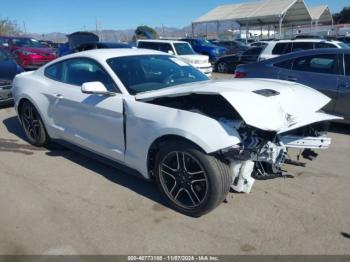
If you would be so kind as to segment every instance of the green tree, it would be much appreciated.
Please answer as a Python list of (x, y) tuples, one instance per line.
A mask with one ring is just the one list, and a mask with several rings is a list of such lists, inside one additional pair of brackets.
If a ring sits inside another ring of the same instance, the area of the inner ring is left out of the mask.
[(135, 35), (134, 38), (137, 39), (154, 39), (158, 38), (158, 35), (156, 31), (152, 28), (148, 26), (144, 25), (140, 26), (138, 26), (135, 31)]
[(12, 21), (8, 19), (0, 19), (0, 35), (18, 35), (22, 32), (21, 31), (19, 27), (15, 21)]
[(338, 13), (333, 14), (333, 18), (335, 23), (339, 24), (346, 23), (350, 23), (350, 5), (349, 7), (345, 7)]

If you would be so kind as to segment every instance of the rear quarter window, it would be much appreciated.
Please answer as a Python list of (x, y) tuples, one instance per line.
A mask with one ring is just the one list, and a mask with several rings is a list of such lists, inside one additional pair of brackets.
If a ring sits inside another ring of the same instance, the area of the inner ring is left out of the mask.
[(62, 62), (51, 65), (46, 68), (45, 67), (44, 75), (49, 78), (57, 81), (61, 81), (62, 76), (62, 72), (61, 67), (62, 69)]

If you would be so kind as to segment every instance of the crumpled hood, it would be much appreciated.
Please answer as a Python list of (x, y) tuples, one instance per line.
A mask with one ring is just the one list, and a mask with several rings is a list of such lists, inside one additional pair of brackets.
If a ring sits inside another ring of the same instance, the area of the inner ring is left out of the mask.
[(149, 101), (161, 97), (167, 97), (182, 96), (191, 94), (222, 95), (235, 109), (246, 123), (251, 126), (268, 131), (273, 131), (281, 133), (301, 127), (312, 123), (329, 120), (340, 119), (342, 118), (322, 113), (323, 112), (317, 112), (330, 102), (330, 98), (313, 89), (300, 84), (285, 81), (262, 79), (244, 79), (240, 80), (216, 81), (208, 81), (186, 84), (159, 90), (136, 94), (136, 100)]

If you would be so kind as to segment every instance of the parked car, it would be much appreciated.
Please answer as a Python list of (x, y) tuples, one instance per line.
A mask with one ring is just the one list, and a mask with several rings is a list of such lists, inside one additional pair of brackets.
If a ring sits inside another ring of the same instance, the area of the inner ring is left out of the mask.
[(55, 59), (56, 57), (55, 51), (53, 49), (45, 47), (37, 40), (32, 38), (26, 37), (4, 36), (0, 36), (0, 45), (8, 50), (13, 56), (17, 61), (19, 65), (25, 69), (36, 69), (45, 64)]
[(84, 43), (79, 45), (74, 49), (69, 52), (69, 53), (73, 53), (90, 50), (98, 49), (102, 49), (121, 48), (133, 48), (128, 44), (124, 43), (110, 42), (91, 42), (89, 43)]
[(298, 51), (305, 50), (324, 48), (350, 48), (345, 44), (338, 41), (330, 41), (315, 39), (299, 39), (297, 40), (287, 40), (273, 41), (269, 42), (261, 54), (258, 60), (261, 61), (279, 56), (280, 55)]
[(249, 49), (248, 48), (245, 44), (239, 41), (221, 41), (215, 40), (217, 41), (212, 41), (211, 43), (217, 46), (220, 46), (225, 48), (228, 50), (226, 54), (239, 54), (244, 52)]
[(24, 71), (11, 56), (7, 51), (1, 48), (0, 49), (0, 105), (8, 104), (9, 103), (13, 101), (12, 96), (11, 90), (12, 86), (12, 82), (15, 76), (20, 73)]
[(184, 41), (162, 40), (140, 40), (136, 43), (138, 48), (143, 48), (155, 50), (164, 52), (175, 56), (181, 60), (192, 65), (206, 75), (210, 76), (212, 72), (212, 67), (209, 61), (209, 57), (205, 55), (198, 54), (194, 51), (189, 43)]
[(220, 57), (226, 54), (229, 51), (225, 48), (221, 47), (215, 45), (204, 39), (193, 39), (187, 38), (185, 39), (181, 39), (181, 41), (185, 41), (191, 44), (192, 48), (198, 53), (205, 55), (209, 57), (210, 62), (214, 62)]
[(337, 40), (343, 42), (349, 46), (350, 48), (350, 36), (340, 36), (342, 37), (338, 37)]
[(60, 46), (57, 51), (57, 55), (60, 57), (69, 54), (75, 53), (76, 48), (77, 48), (81, 45), (87, 43), (94, 43), (99, 42), (99, 38), (96, 34), (89, 32), (82, 31), (78, 31), (73, 33), (69, 35), (67, 35), (68, 41)]
[(268, 78), (286, 80), (300, 83), (312, 87), (333, 99), (324, 109), (328, 113), (339, 115), (343, 117), (348, 121), (350, 120), (350, 49), (320, 49), (318, 50), (312, 50), (293, 53), (268, 60), (255, 64), (239, 66), (236, 71), (236, 77), (241, 78)]
[(214, 70), (220, 73), (231, 73), (235, 72), (237, 66), (241, 64), (247, 64), (257, 62), (257, 60), (261, 52), (263, 51), (264, 47), (253, 47), (241, 54), (235, 55), (230, 55), (224, 56), (218, 59), (215, 63)]
[(293, 38), (296, 39), (318, 39), (322, 40), (322, 39), (324, 40), (325, 38), (324, 37), (319, 35), (305, 34), (301, 34), (297, 35)]
[[(100, 49), (64, 56), (36, 71), (18, 75), (14, 81), (13, 95), (20, 122), (30, 143), (36, 146), (43, 146), (54, 140), (111, 163), (123, 165), (124, 169), (150, 180), (154, 179), (163, 195), (174, 209), (190, 216), (200, 216), (209, 212), (222, 203), (231, 187), (240, 192), (249, 192), (255, 180), (250, 176), (256, 170), (262, 171), (261, 166), (272, 166), (271, 170), (278, 170), (285, 160), (287, 148), (327, 148), (332, 139), (320, 135), (310, 127), (315, 122), (321, 122), (338, 118), (318, 111), (331, 100), (317, 91), (299, 84), (272, 80), (231, 80), (220, 82), (213, 81), (196, 69), (173, 56), (157, 51), (142, 49)], [(302, 127), (309, 130), (306, 137), (297, 130)]]

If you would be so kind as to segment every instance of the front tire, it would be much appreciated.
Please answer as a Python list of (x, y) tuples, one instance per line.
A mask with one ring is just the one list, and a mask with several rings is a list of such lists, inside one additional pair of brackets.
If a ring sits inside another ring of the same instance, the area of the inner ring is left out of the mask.
[(215, 157), (206, 154), (196, 146), (190, 143), (181, 141), (165, 143), (158, 153), (156, 159), (154, 172), (158, 187), (169, 203), (172, 208), (188, 216), (198, 217), (211, 211), (217, 207), (226, 197), (229, 191), (232, 180), (229, 170), (228, 165), (224, 163)]
[(37, 110), (33, 104), (28, 101), (25, 101), (21, 107), (20, 113), (20, 117), (22, 124), (24, 130), (27, 138), (30, 143), (35, 146), (44, 146), (48, 144), (49, 142), (49, 137), (46, 131), (42, 120)]

